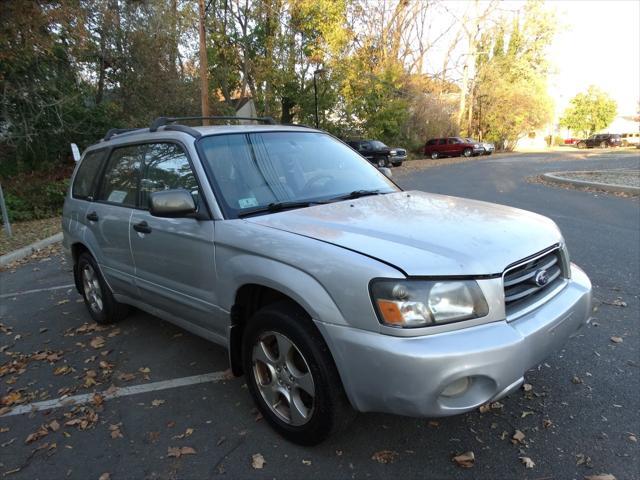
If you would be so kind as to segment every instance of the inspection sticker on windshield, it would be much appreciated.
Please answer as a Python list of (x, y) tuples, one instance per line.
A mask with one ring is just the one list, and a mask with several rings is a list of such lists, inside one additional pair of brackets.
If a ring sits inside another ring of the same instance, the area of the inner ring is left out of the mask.
[(240, 208), (245, 208), (258, 206), (258, 203), (256, 199), (252, 197), (248, 197), (250, 198), (243, 198), (238, 200), (238, 201)]

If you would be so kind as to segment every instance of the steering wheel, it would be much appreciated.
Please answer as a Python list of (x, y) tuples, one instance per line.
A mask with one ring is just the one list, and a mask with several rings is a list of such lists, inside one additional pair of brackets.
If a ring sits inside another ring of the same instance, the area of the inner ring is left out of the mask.
[(305, 184), (302, 190), (306, 190), (310, 188), (310, 186), (322, 180), (326, 179), (331, 180), (335, 180), (335, 177), (331, 175), (327, 174), (317, 174), (308, 180)]

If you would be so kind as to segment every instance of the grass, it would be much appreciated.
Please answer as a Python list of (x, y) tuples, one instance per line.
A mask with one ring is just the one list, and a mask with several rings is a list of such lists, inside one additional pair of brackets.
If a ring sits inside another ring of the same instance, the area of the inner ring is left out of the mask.
[(4, 228), (4, 225), (0, 226), (0, 256), (20, 248), (28, 245), (36, 241), (44, 239), (61, 231), (61, 221), (60, 217), (49, 218), (15, 223), (11, 225), (13, 232), (12, 238), (8, 236)]

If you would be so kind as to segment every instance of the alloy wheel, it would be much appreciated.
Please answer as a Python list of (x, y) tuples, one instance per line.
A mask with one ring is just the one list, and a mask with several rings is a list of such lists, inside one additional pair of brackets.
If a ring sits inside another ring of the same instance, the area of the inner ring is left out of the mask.
[(102, 313), (103, 307), (102, 292), (97, 274), (93, 267), (89, 264), (85, 264), (82, 270), (82, 282), (84, 294), (91, 309), (92, 310), (97, 313)]
[(315, 403), (315, 384), (308, 363), (296, 345), (287, 337), (279, 332), (267, 331), (260, 335), (253, 347), (252, 353), (253, 375), (255, 383), (264, 401), (271, 411), (282, 421), (293, 426), (300, 426), (306, 424), (313, 414)]

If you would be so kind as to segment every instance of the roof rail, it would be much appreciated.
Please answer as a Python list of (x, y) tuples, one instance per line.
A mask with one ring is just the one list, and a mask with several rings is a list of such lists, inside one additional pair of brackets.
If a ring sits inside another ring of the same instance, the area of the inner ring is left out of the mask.
[(118, 135), (125, 133), (132, 132), (136, 130), (142, 130), (138, 128), (112, 128), (106, 133), (104, 138), (101, 140), (106, 141), (110, 140), (113, 136)]
[(149, 132), (155, 132), (158, 128), (178, 121), (187, 120), (247, 120), (261, 122), (267, 124), (274, 124), (276, 123), (272, 117), (248, 117), (226, 116), (194, 116), (192, 117), (157, 117), (152, 123), (149, 128)]

